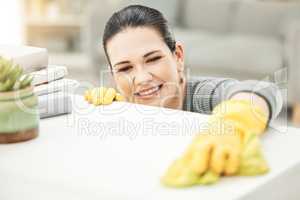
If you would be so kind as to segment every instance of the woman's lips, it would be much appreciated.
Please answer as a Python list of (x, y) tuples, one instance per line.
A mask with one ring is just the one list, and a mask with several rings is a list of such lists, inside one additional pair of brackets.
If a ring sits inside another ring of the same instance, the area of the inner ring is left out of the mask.
[(152, 98), (157, 95), (160, 91), (163, 85), (164, 84), (160, 84), (160, 85), (153, 87), (150, 88), (146, 90), (142, 90), (144, 91), (134, 93), (134, 95), (138, 98), (143, 99), (147, 99)]

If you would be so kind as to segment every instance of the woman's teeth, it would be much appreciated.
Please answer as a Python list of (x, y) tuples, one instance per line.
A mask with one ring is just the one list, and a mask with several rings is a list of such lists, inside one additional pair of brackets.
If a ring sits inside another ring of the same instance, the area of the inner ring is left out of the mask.
[(145, 96), (150, 95), (156, 92), (160, 89), (160, 86), (155, 86), (157, 87), (154, 87), (145, 91), (141, 92), (138, 92), (138, 95), (141, 96)]

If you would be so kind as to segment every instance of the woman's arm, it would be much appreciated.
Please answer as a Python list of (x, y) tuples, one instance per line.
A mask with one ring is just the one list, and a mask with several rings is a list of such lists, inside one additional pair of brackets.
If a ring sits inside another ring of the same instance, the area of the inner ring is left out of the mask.
[(196, 77), (198, 78), (190, 79), (187, 83), (187, 93), (186, 100), (184, 106), (184, 110), (201, 113), (210, 114), (214, 108), (216, 106), (222, 102), (231, 99), (248, 99), (256, 105), (260, 106), (265, 112), (269, 117), (269, 121), (276, 118), (282, 108), (283, 100), (279, 88), (273, 83), (265, 81), (256, 81), (254, 80), (240, 81), (233, 79), (228, 79), (212, 77)]
[[(258, 136), (265, 132), (268, 120), (268, 114), (272, 120), (277, 114), (276, 110), (280, 103), (275, 99), (277, 90), (274, 84), (266, 82), (258, 82), (254, 81), (248, 82), (240, 82), (232, 79), (226, 80), (211, 79), (202, 81), (197, 84), (192, 85), (193, 93), (192, 109), (209, 112), (212, 107), (212, 115), (209, 116), (205, 129), (196, 135), (190, 146), (177, 163), (171, 167), (164, 180), (167, 185), (180, 185), (184, 186), (203, 182), (202, 178), (208, 176), (205, 180), (217, 180), (219, 176), (239, 174), (244, 175), (256, 175), (268, 172), (268, 166), (264, 159), (260, 148)], [(190, 170), (187, 174), (186, 168)], [(270, 114), (275, 110), (274, 115)]]

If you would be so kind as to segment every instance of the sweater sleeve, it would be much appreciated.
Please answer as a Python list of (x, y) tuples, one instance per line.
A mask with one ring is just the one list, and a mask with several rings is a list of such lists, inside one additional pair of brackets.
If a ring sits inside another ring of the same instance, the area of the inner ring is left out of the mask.
[(234, 94), (241, 92), (247, 92), (255, 94), (260, 96), (265, 99), (268, 105), (270, 113), (270, 117), (269, 120), (275, 119), (281, 111), (283, 103), (282, 97), (279, 89), (274, 83), (265, 81), (257, 81), (253, 80), (239, 81), (235, 79), (224, 78), (208, 77), (198, 77), (187, 82), (186, 98), (184, 104), (184, 110), (202, 113), (206, 114), (210, 114), (215, 106), (222, 102), (222, 101), (230, 99)]

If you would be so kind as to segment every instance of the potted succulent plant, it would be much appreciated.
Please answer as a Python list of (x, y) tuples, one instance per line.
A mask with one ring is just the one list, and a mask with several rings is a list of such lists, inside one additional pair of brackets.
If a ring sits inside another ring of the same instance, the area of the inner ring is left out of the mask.
[(19, 65), (15, 65), (12, 61), (0, 57), (0, 144), (7, 143), (12, 143), (16, 142), (25, 141), (37, 137), (38, 133), (39, 117), (39, 113), (37, 107), (37, 97), (34, 93), (33, 88), (31, 85), (32, 80), (32, 76), (23, 74), (23, 69)]

